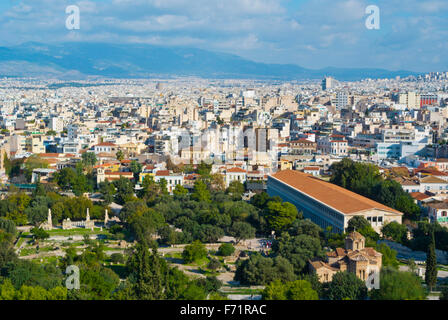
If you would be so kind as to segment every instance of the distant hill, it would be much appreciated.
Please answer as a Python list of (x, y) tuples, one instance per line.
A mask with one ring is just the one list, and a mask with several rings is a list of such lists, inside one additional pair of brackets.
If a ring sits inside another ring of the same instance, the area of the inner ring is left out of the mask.
[(398, 76), (405, 77), (417, 73), (406, 71), (392, 71), (380, 69), (368, 69), (326, 68), (318, 70), (307, 69), (297, 65), (287, 64), (269, 64), (253, 62), (231, 54), (212, 52), (199, 49), (156, 46), (140, 44), (73, 43), (54, 44), (28, 43), (12, 47), (0, 47), (0, 74), (11, 76), (38, 76), (71, 79), (79, 79), (91, 76), (97, 76), (115, 78), (139, 78), (155, 76), (195, 76), (207, 78), (247, 78), (288, 80), (319, 79), (326, 75), (333, 76), (339, 80), (357, 80), (367, 78), (390, 78)]

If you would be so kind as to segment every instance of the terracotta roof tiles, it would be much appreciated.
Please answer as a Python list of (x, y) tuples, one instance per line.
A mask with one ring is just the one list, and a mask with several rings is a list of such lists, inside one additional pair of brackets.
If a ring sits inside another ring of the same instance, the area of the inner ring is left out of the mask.
[(377, 209), (386, 211), (391, 213), (403, 215), (402, 213), (396, 210), (377, 202), (343, 188), (331, 183), (319, 179), (307, 174), (293, 170), (282, 170), (269, 177), (282, 182), (299, 191), (325, 204), (330, 207), (335, 209), (344, 214), (354, 214), (366, 210)]

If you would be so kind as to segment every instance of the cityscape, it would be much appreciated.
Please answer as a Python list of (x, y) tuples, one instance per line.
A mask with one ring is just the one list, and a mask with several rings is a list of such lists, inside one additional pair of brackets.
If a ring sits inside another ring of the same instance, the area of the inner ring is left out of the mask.
[[(233, 34), (217, 19), (209, 26), (181, 2), (136, 1), (132, 11), (125, 0), (55, 4), (43, 14), (63, 26), (53, 32), (34, 34), (29, 18), (43, 4), (24, 0), (2, 5), (6, 12), (0, 23), (14, 26), (19, 14), (23, 14), (23, 28), (18, 28), (15, 38), (0, 32), (0, 251), (0, 300), (148, 300), (264, 302), (271, 300), (448, 300), (448, 65), (431, 50), (404, 53), (402, 46), (390, 45), (393, 15), (382, 11), (391, 4), (342, 0), (327, 7), (355, 12), (334, 23), (352, 22), (362, 30), (346, 32), (355, 37), (376, 32), (372, 42), (391, 59), (370, 57), (368, 40), (347, 42), (346, 58), (339, 59), (340, 42), (311, 49), (307, 59), (293, 44), (288, 48), (280, 35), (285, 20), (291, 30), (302, 29), (307, 20), (288, 1), (248, 0), (236, 5), (259, 28), (265, 16), (279, 23), (276, 41), (268, 42), (271, 32), (261, 28), (250, 50), (248, 40), (223, 48)], [(425, 14), (441, 21), (433, 40), (448, 32), (446, 17), (448, 7), (431, 1), (427, 1)], [(229, 310), (184, 305), (177, 314), (210, 316)], [(117, 24), (106, 40), (93, 32), (100, 19)], [(193, 8), (214, 17), (215, 3), (198, 1)], [(148, 7), (159, 11), (147, 14), (148, 24), (139, 22), (138, 12)], [(302, 8), (325, 8), (314, 1), (297, 1)], [(143, 34), (161, 33), (157, 42), (140, 41)], [(173, 44), (181, 33), (183, 38), (196, 37), (204, 41)], [(266, 314), (253, 307), (234, 311)], [(448, 47), (445, 39), (438, 55), (444, 56)], [(116, 21), (107, 15), (124, 10)], [(356, 48), (359, 55), (351, 60), (349, 51)], [(308, 36), (299, 43), (315, 46)], [(247, 32), (243, 16), (239, 32)], [(222, 42), (219, 46), (213, 39), (219, 32)], [(332, 67), (321, 59), (325, 52)], [(423, 41), (417, 33), (415, 43)], [(165, 31), (168, 24), (177, 26)]]

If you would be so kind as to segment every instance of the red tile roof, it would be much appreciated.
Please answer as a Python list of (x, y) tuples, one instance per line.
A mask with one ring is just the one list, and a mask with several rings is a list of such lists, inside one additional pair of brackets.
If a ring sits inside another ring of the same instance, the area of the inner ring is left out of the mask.
[(429, 198), (430, 198), (430, 196), (420, 192), (414, 192), (410, 193), (410, 196), (415, 199), (418, 200), (423, 200)]
[(282, 170), (271, 176), (271, 177), (288, 185), (340, 212), (344, 214), (354, 214), (363, 211), (373, 209), (378, 209), (393, 213), (402, 215), (402, 213), (394, 209), (372, 200), (355, 193), (331, 183), (319, 179), (308, 174), (293, 170)]
[(170, 171), (168, 170), (160, 170), (156, 172), (156, 176), (168, 176), (170, 175)]

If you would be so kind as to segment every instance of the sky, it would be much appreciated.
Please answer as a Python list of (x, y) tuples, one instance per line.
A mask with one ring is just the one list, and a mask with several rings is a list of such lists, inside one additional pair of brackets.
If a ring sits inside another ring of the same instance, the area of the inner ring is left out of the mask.
[[(448, 71), (448, 0), (442, 0), (80, 0), (0, 0), (0, 46), (12, 46), (31, 41), (45, 43), (59, 43), (75, 41), (126, 43), (142, 43), (167, 46), (178, 46), (198, 48), (219, 52), (232, 53), (257, 62), (288, 64), (293, 64), (316, 69), (330, 66), (335, 67), (356, 68), (363, 67), (422, 72), (439, 71)], [(80, 30), (70, 30), (66, 29), (66, 8), (70, 5), (77, 5), (80, 11)], [(369, 5), (376, 5), (380, 10), (380, 29), (368, 29), (365, 24), (367, 18), (366, 9)]]

